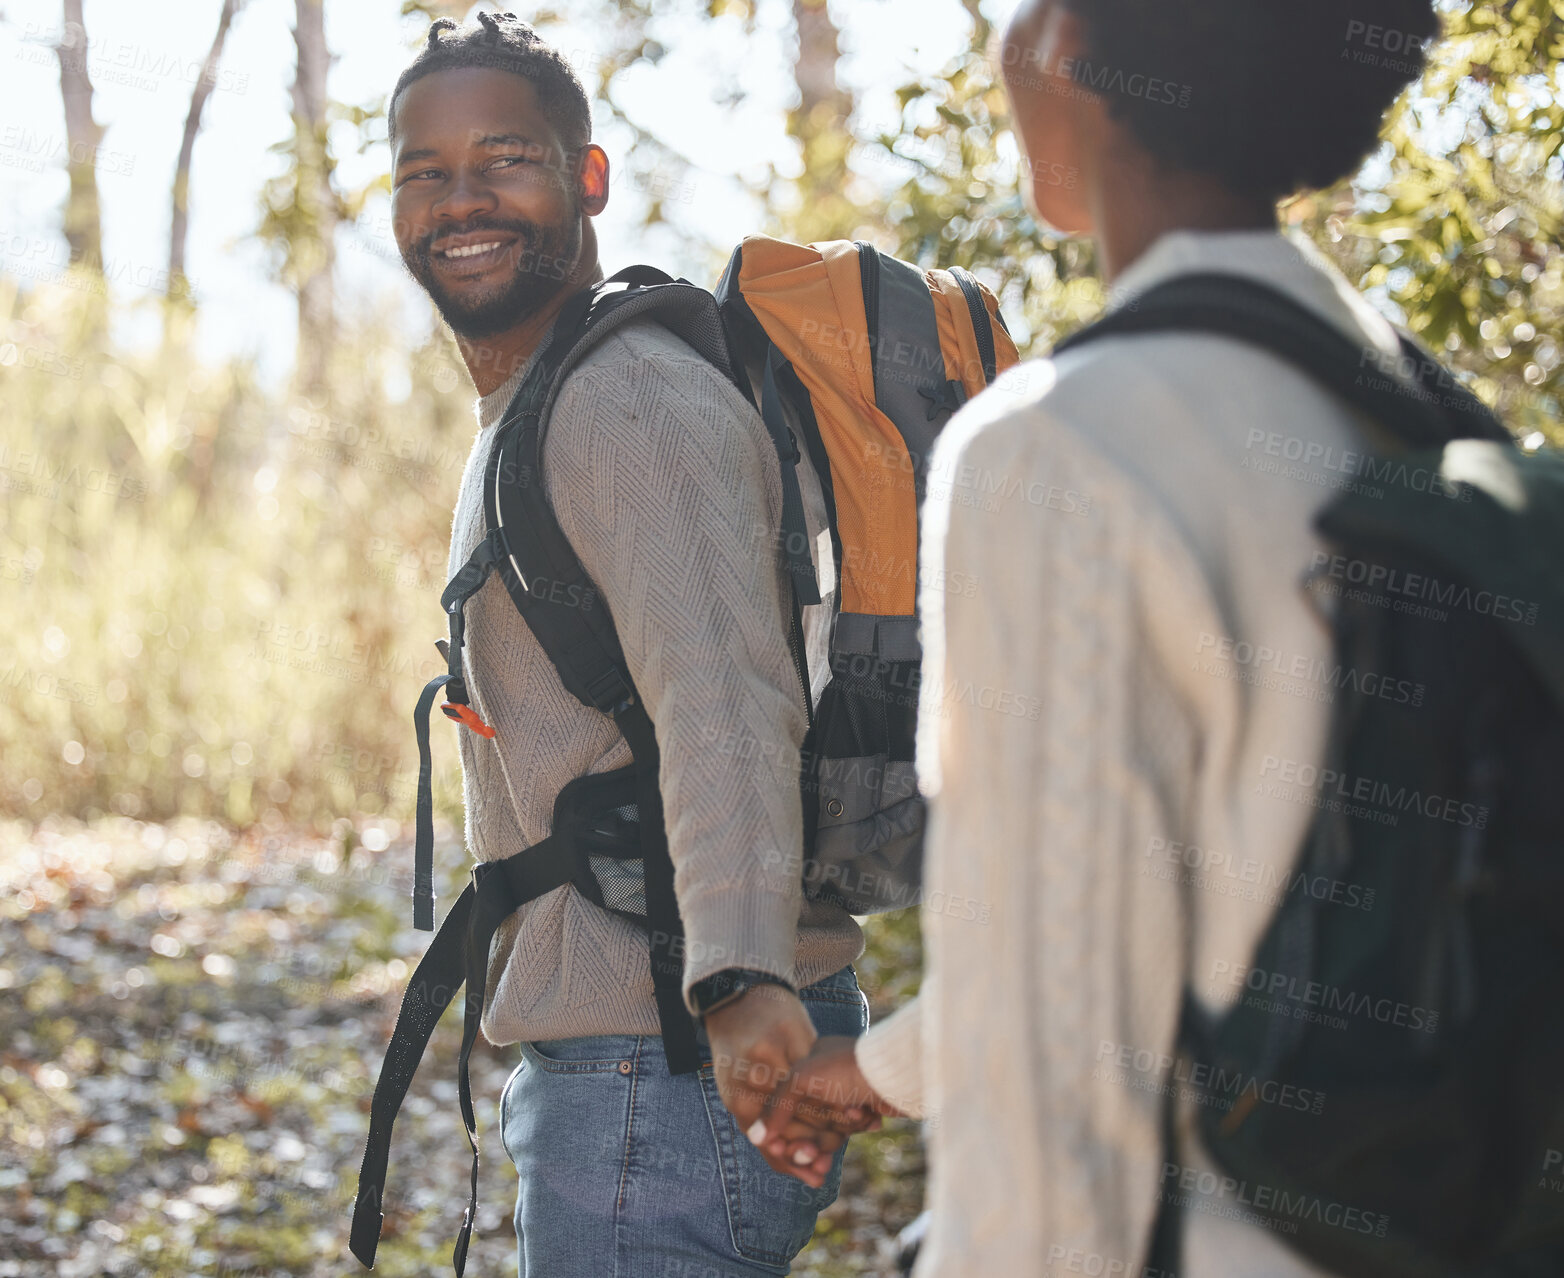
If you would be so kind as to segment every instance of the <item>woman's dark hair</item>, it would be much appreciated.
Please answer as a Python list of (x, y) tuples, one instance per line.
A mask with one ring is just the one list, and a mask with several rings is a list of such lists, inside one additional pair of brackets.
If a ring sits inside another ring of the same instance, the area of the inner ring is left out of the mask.
[(1405, 86), (1424, 71), (1427, 44), (1439, 36), (1440, 26), (1430, 0), (1064, 0), (1085, 21), (1087, 57), (1070, 72), (1076, 82), (1105, 96), (1111, 113), (1160, 161), (1172, 168), (1212, 175), (1237, 194), (1277, 200), (1303, 188), (1326, 187), (1353, 170), (1376, 144), (1383, 116)]
[(408, 84), (433, 72), (461, 68), (493, 68), (513, 73), (532, 84), (545, 118), (555, 127), (568, 150), (577, 150), (591, 140), (591, 107), (580, 80), (561, 53), (539, 37), (532, 27), (509, 12), (491, 14), (480, 10), (474, 23), (459, 25), (450, 18), (436, 19), (430, 26), (426, 44), (403, 71), (394, 88), (387, 111), (389, 133), (395, 137), (395, 105)]

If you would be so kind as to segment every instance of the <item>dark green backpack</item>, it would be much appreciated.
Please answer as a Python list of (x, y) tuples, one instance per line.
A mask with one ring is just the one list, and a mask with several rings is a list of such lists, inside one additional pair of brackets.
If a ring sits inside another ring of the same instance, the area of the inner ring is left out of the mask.
[[(1409, 338), (1391, 362), (1274, 290), (1231, 275), (1173, 279), (1060, 346), (1147, 332), (1208, 331), (1256, 345), (1291, 362), (1372, 418), (1383, 434), (1315, 520), (1327, 545), (1309, 585), (1332, 603), (1336, 665), (1422, 686), (1423, 696), (1400, 698), (1350, 683), (1337, 693), (1325, 761), (1296, 775), (1317, 811), (1283, 900), (1246, 971), (1238, 1004), (1213, 1024), (1185, 997), (1179, 1077), (1197, 1091), (1200, 1139), (1226, 1177), (1194, 1176), (1167, 1155), (1152, 1267), (1181, 1273), (1178, 1232), (1183, 1209), (1240, 1214), (1329, 1271), (1357, 1278), (1564, 1274), (1564, 748), (1564, 458), (1521, 451), (1491, 412)], [(1353, 907), (1307, 884), (1351, 883)]]

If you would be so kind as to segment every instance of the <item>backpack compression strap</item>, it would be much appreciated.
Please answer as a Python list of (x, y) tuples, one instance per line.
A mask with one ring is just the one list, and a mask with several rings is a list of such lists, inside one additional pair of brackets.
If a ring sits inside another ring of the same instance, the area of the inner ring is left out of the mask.
[(1402, 364), (1411, 363), (1410, 377), (1402, 367), (1386, 372), (1378, 349), (1364, 344), (1282, 292), (1244, 276), (1215, 272), (1178, 276), (1154, 288), (1056, 345), (1054, 357), (1101, 338), (1165, 332), (1206, 332), (1255, 345), (1292, 363), (1325, 387), (1364, 412), (1403, 443), (1414, 448), (1437, 447), (1456, 435), (1509, 441), (1509, 434), (1489, 409), (1411, 338), (1400, 334)]

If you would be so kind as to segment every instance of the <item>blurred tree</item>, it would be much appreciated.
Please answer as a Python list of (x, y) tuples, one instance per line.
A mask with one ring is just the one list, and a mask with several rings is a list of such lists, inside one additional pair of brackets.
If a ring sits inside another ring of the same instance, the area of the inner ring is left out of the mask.
[(338, 210), (331, 180), (333, 166), (327, 144), (327, 76), (331, 59), (325, 42), (323, 0), (296, 0), (296, 25), (297, 71), (292, 91), (299, 172), (295, 198), (312, 233), (301, 247), (298, 278), (300, 329), (301, 380), (308, 389), (323, 383), (323, 361), (332, 344), (334, 300), (333, 293), (334, 233)]
[(853, 141), (849, 128), (854, 108), (853, 95), (840, 84), (837, 73), (840, 51), (838, 29), (831, 18), (826, 0), (793, 0), (792, 8), (797, 46), (792, 68), (799, 101), (787, 114), (787, 132), (799, 142), (802, 174), (794, 185), (796, 198), (788, 207), (795, 234), (806, 240), (832, 239), (836, 226), (860, 221), (860, 211), (852, 202), (848, 191), (849, 173), (847, 162)]
[(94, 273), (102, 273), (102, 244), (101, 219), (96, 177), (97, 150), (104, 132), (93, 116), (93, 90), (88, 63), (89, 42), (83, 20), (83, 0), (64, 0), (62, 37), (56, 46), (66, 127), (69, 189), (63, 227), (72, 263)]
[(170, 301), (189, 301), (189, 283), (184, 271), (188, 218), (189, 175), (195, 142), (200, 129), (203, 110), (215, 84), (223, 47), (233, 20), (245, 0), (222, 0), (216, 33), (192, 93), (177, 160), (173, 186), (167, 295)]
[(1564, 255), (1559, 250), (1564, 214), (1564, 78), (1564, 1), (1550, 0), (1468, 0), (1446, 6), (1446, 37), (1436, 48), (1432, 67), (1390, 120), (1381, 162), (1326, 194), (1300, 202), (1290, 218), (1312, 234), (1358, 284), (1402, 316), (1413, 333), (1472, 377), (1474, 386), (1524, 438), (1536, 434), (1564, 444), (1560, 424), (1564, 400)]
[(264, 214), (259, 234), (281, 252), (281, 278), (295, 290), (298, 300), (297, 381), (306, 392), (318, 392), (326, 382), (326, 368), (335, 340), (333, 277), (335, 228), (346, 213), (333, 184), (334, 162), (328, 143), (328, 127), (333, 112), (327, 94), (327, 76), (332, 59), (325, 40), (323, 0), (295, 0), (296, 73), (292, 89), (293, 136), (277, 148), (290, 157), (288, 171), (267, 183), (262, 198)]

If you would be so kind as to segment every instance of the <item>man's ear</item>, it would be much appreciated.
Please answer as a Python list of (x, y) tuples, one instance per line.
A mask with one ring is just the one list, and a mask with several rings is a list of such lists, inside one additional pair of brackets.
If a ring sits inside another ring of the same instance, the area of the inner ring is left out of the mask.
[(595, 217), (603, 211), (608, 201), (610, 172), (608, 156), (602, 148), (594, 143), (588, 143), (579, 154), (577, 173), (577, 186), (583, 213)]

